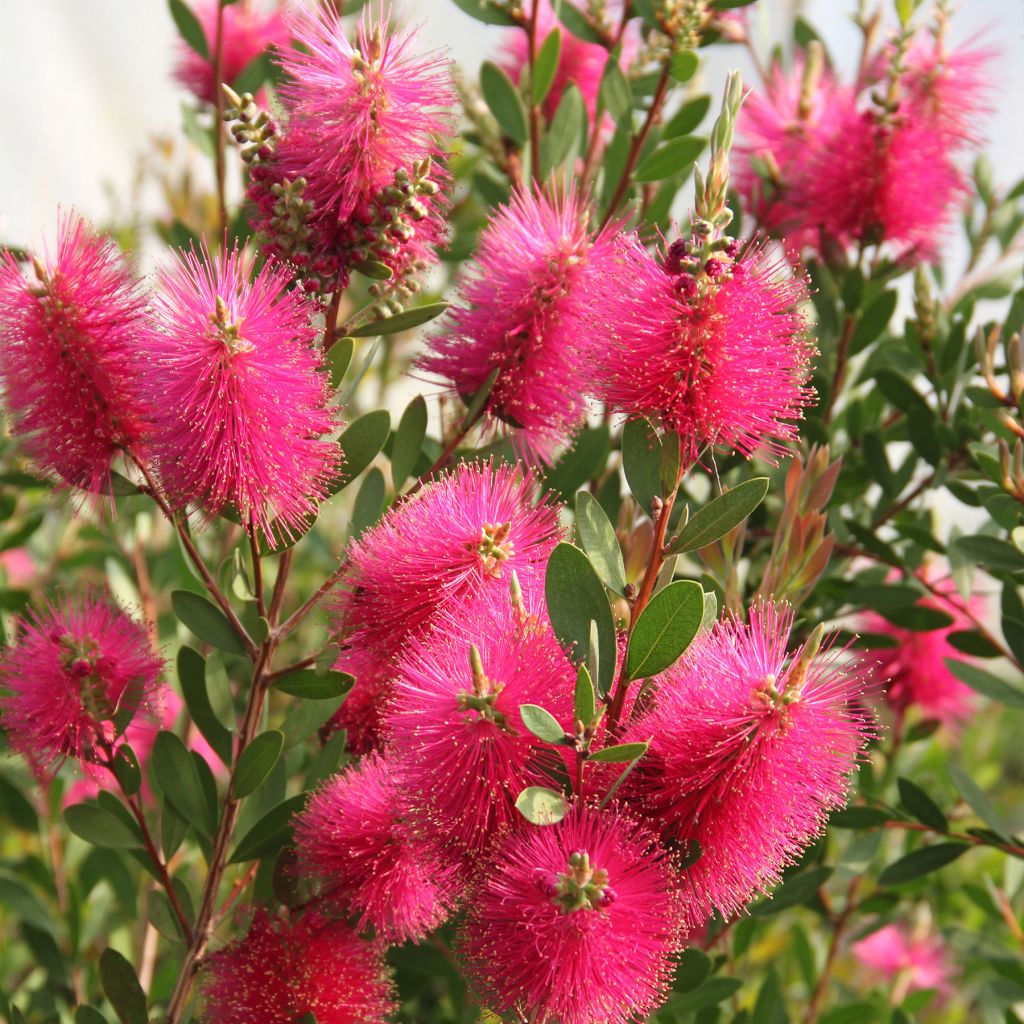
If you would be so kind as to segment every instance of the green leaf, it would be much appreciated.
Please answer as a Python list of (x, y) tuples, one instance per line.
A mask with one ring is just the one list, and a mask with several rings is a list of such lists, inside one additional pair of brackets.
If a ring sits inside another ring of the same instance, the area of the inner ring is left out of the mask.
[(905, 377), (891, 369), (882, 369), (876, 375), (875, 379), (879, 390), (896, 409), (910, 414), (915, 410), (928, 416), (932, 416), (932, 411), (925, 400)]
[(685, 995), (675, 995), (670, 998), (668, 1008), (680, 1012), (693, 1013), (706, 1008), (715, 1006), (733, 996), (742, 986), (741, 980), (736, 978), (713, 976), (706, 979), (702, 984)]
[(534, 65), (531, 89), (532, 101), (535, 106), (542, 105), (548, 94), (556, 76), (558, 68), (562, 45), (561, 31), (555, 27), (548, 35), (537, 53)]
[(449, 303), (440, 301), (411, 308), (389, 317), (382, 318), (350, 329), (345, 332), (348, 337), (373, 337), (394, 334), (406, 331), (430, 321), (441, 315), (448, 307)]
[(411, 474), (420, 455), (426, 434), (428, 417), (426, 403), (422, 395), (417, 395), (409, 404), (403, 413), (396, 432), (391, 451), (392, 480), (396, 491)]
[(150, 922), (159, 934), (172, 941), (182, 941), (184, 937), (180, 924), (167, 894), (161, 889), (152, 889), (147, 896), (147, 916)]
[(658, 147), (638, 166), (633, 179), (639, 182), (648, 182), (659, 181), (684, 171), (691, 166), (704, 149), (707, 139), (699, 136), (684, 136), (669, 140)]
[(604, 44), (604, 39), (584, 13), (569, 0), (564, 0), (559, 4), (555, 5), (558, 17), (562, 24), (576, 37), (590, 43), (599, 44)]
[(230, 789), (231, 797), (236, 800), (240, 800), (253, 792), (266, 780), (284, 749), (284, 735), (278, 730), (269, 730), (256, 736), (240, 755), (231, 780)]
[(527, 820), (536, 825), (546, 825), (555, 824), (562, 820), (566, 812), (566, 805), (564, 797), (559, 793), (543, 787), (527, 787), (520, 793), (515, 803), (516, 808)]
[(829, 824), (837, 828), (862, 829), (867, 829), (880, 826), (893, 818), (892, 814), (881, 808), (866, 806), (851, 806), (833, 813), (829, 819)]
[(200, 831), (211, 834), (213, 829), (206, 798), (196, 766), (188, 749), (176, 734), (163, 729), (157, 735), (151, 757), (151, 765), (156, 782), (165, 798), (188, 823)]
[(876, 340), (883, 332), (891, 319), (896, 307), (897, 295), (896, 291), (884, 291), (875, 297), (861, 314), (855, 327), (850, 346), (851, 353), (858, 353)]
[(573, 448), (563, 456), (557, 464), (546, 471), (544, 479), (545, 487), (560, 494), (564, 500), (571, 501), (576, 491), (590, 479), (599, 473), (606, 459), (609, 445), (609, 429), (606, 423), (596, 427), (583, 430), (577, 437)]
[(545, 176), (569, 158), (574, 152), (586, 129), (586, 110), (580, 91), (574, 83), (570, 83), (563, 91), (558, 106), (542, 139), (540, 147), (541, 165)]
[(588, 755), (588, 761), (607, 763), (629, 763), (637, 760), (647, 751), (649, 744), (645, 742), (633, 742), (605, 747)]
[(1010, 708), (1024, 710), (1024, 691), (1012, 686), (1001, 679), (982, 669), (954, 658), (945, 658), (945, 664), (956, 677), (980, 694)]
[(515, 26), (519, 23), (501, 6), (492, 0), (453, 0), (456, 6), (471, 17), (486, 24), (497, 25), (508, 27)]
[(187, 590), (174, 590), (171, 595), (172, 609), (179, 620), (199, 639), (227, 652), (244, 656), (247, 652), (238, 634), (221, 610), (203, 596)]
[(206, 662), (194, 649), (183, 645), (179, 650), (177, 661), (178, 678), (189, 714), (201, 734), (224, 764), (230, 766), (233, 754), (233, 739), (231, 730), (224, 726), (214, 711), (210, 701), (206, 679)]
[(711, 97), (705, 94), (697, 97), (685, 103), (667, 123), (662, 134), (664, 141), (687, 135), (698, 127), (706, 115), (710, 107)]
[(496, 64), (487, 60), (482, 66), (480, 72), (480, 85), (485, 100), (504, 135), (521, 145), (526, 143), (528, 136), (527, 114), (520, 94), (508, 75)]
[(199, 56), (208, 61), (210, 57), (210, 50), (201, 24), (196, 16), (183, 0), (169, 0), (169, 10), (180, 36)]
[(75, 1024), (108, 1024), (106, 1018), (96, 1009), (90, 1005), (86, 1004), (81, 1004), (75, 1008)]
[(901, 777), (897, 780), (901, 803), (917, 820), (938, 832), (945, 833), (949, 831), (948, 821), (944, 813), (926, 792), (908, 779)]
[(599, 577), (608, 588), (619, 594), (623, 594), (626, 584), (624, 561), (614, 528), (597, 499), (587, 491), (578, 491), (575, 506), (577, 528), (582, 545)]
[(337, 698), (345, 695), (351, 690), (355, 680), (353, 676), (347, 673), (331, 670), (323, 673), (312, 670), (296, 670), (276, 680), (273, 684), (273, 688), (289, 695), (307, 700), (321, 700)]
[(695, 946), (684, 949), (680, 957), (673, 985), (673, 991), (680, 992), (689, 992), (701, 985), (711, 972), (712, 968), (711, 958), (702, 950)]
[(609, 54), (602, 76), (599, 98), (604, 108), (612, 117), (617, 122), (630, 113), (633, 106), (633, 99), (631, 87), (618, 59), (615, 54)]
[(661, 487), (660, 476), (661, 442), (653, 426), (645, 419), (635, 419), (626, 423), (623, 429), (621, 443), (623, 468), (630, 491), (644, 510), (650, 513), (652, 500), (655, 496), (660, 496)]
[(704, 594), (701, 585), (695, 581), (681, 580), (670, 583), (654, 595), (637, 620), (630, 636), (627, 652), (626, 666), (628, 679), (647, 678), (665, 670), (675, 662), (688, 647), (701, 627), (704, 610)]
[(884, 886), (898, 885), (914, 880), (951, 863), (965, 853), (970, 848), (969, 844), (948, 842), (931, 845), (912, 851), (885, 868), (878, 877), (878, 884)]
[(339, 439), (343, 460), (340, 474), (331, 485), (331, 492), (336, 493), (347, 486), (367, 468), (383, 447), (390, 431), (390, 415), (387, 410), (381, 409), (369, 412), (358, 418), (346, 428)]
[(821, 886), (825, 884), (834, 872), (831, 866), (818, 866), (800, 872), (785, 879), (782, 885), (774, 891), (772, 896), (757, 904), (750, 912), (756, 916), (772, 916), (813, 898)]
[(585, 665), (580, 665), (578, 671), (574, 694), (574, 718), (589, 726), (593, 721), (596, 714), (596, 699), (593, 682), (590, 674)]
[(604, 586), (583, 551), (573, 545), (563, 542), (557, 545), (550, 556), (546, 572), (545, 592), (550, 621), (560, 643), (570, 650), (570, 655), (577, 664), (585, 659), (589, 645), (591, 620), (597, 623), (599, 659), (599, 675), (596, 681), (600, 693), (606, 694), (612, 685), (616, 660), (616, 637), (613, 617)]
[(670, 550), (674, 553), (683, 553), (703, 547), (723, 537), (746, 519), (762, 502), (768, 490), (769, 481), (768, 477), (756, 477), (741, 483), (720, 495), (696, 512), (677, 537)]
[(986, 825), (1005, 839), (1009, 840), (1012, 834), (1008, 825), (990, 801), (987, 796), (965, 772), (956, 765), (950, 764), (949, 769), (950, 777), (963, 799)]
[(355, 340), (350, 336), (346, 336), (337, 340), (328, 353), (326, 359), (329, 372), (331, 386), (333, 390), (337, 390), (340, 386), (351, 363), (354, 352)]
[(122, 743), (118, 745), (114, 759), (113, 770), (119, 784), (127, 796), (134, 796), (140, 789), (142, 780), (141, 770), (138, 759), (134, 751), (128, 743)]
[(382, 513), (385, 501), (386, 487), (382, 471), (377, 467), (373, 467), (366, 475), (360, 487), (353, 505), (350, 524), (350, 537), (357, 538), (367, 529), (376, 523)]
[(561, 745), (566, 738), (564, 730), (555, 717), (542, 707), (528, 703), (520, 705), (519, 712), (524, 725), (533, 735), (546, 742)]
[(103, 848), (137, 849), (144, 845), (141, 835), (112, 814), (93, 803), (81, 803), (64, 808), (64, 819), (71, 832), (93, 845)]
[(677, 82), (685, 82), (690, 80), (696, 72), (700, 63), (698, 55), (692, 51), (682, 51), (672, 55), (670, 73)]
[(1024, 553), (1008, 542), (988, 535), (972, 535), (955, 538), (949, 545), (969, 561), (978, 563), (998, 571), (1018, 572), (1024, 569)]
[(275, 853), (291, 840), (293, 816), (304, 808), (308, 793), (302, 793), (281, 802), (261, 817), (245, 834), (239, 842), (230, 858), (228, 863), (238, 863), (264, 857)]
[(100, 956), (99, 963), (100, 981), (105, 995), (113, 1007), (122, 1024), (148, 1024), (148, 1015), (145, 995), (132, 966), (121, 954), (107, 947)]
[(351, 269), (372, 280), (390, 280), (393, 276), (393, 272), (390, 267), (378, 261), (367, 259), (352, 264)]

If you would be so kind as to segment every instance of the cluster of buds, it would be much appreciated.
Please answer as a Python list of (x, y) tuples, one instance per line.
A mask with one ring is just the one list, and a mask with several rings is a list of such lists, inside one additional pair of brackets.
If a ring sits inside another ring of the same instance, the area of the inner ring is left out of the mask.
[(804, 459), (797, 455), (791, 461), (785, 484), (785, 502), (773, 540), (772, 549), (756, 596), (762, 600), (785, 599), (798, 607), (811, 592), (830, 559), (835, 541), (834, 534), (826, 533), (827, 519), (825, 512), (840, 472), (842, 459), (830, 461), (829, 448), (813, 446)]
[(1005, 346), (1006, 370), (1009, 380), (1009, 391), (996, 378), (996, 361), (1001, 339), (999, 327), (995, 326), (986, 334), (980, 326), (975, 336), (975, 345), (978, 362), (990, 393), (1002, 408), (999, 415), (1002, 425), (1014, 435), (1013, 452), (1005, 439), (999, 439), (1001, 483), (1006, 493), (1024, 504), (1024, 382), (1024, 347), (1019, 333), (1012, 334)]
[(504, 688), (503, 684), (491, 681), (484, 672), (480, 651), (476, 644), (471, 644), (469, 655), (473, 689), (471, 693), (464, 691), (458, 695), (457, 701), (460, 710), (476, 712), (481, 720), (492, 722), (502, 730), (512, 732), (505, 715), (497, 709), (496, 704), (498, 698)]
[(706, 220), (698, 219), (692, 222), (690, 239), (676, 239), (667, 249), (663, 263), (665, 272), (676, 278), (675, 290), (682, 298), (695, 304), (717, 286), (731, 279), (740, 269), (735, 262), (739, 249), (736, 239), (726, 235), (717, 235), (713, 224)]
[(569, 857), (565, 872), (539, 877), (538, 884), (544, 893), (566, 914), (581, 910), (596, 910), (610, 905), (616, 896), (610, 885), (607, 871), (593, 866), (586, 851), (575, 851)]
[(247, 164), (268, 160), (273, 152), (273, 144), (277, 134), (277, 127), (269, 113), (258, 106), (250, 93), (238, 94), (226, 83), (222, 87), (230, 104), (223, 112), (223, 120), (227, 122), (229, 131), (238, 145), (241, 158)]
[(654, 19), (668, 40), (670, 53), (696, 49), (700, 42), (702, 33), (712, 18), (712, 6), (709, 0), (656, 0), (654, 7)]
[(709, 221), (717, 232), (723, 230), (732, 222), (732, 214), (727, 205), (729, 182), (729, 160), (736, 122), (743, 99), (743, 84), (739, 72), (734, 70), (729, 73), (725, 87), (721, 111), (713, 127), (710, 138), (710, 159), (706, 178), (702, 176), (699, 168), (695, 168), (694, 176), (695, 190), (695, 210), (698, 218)]

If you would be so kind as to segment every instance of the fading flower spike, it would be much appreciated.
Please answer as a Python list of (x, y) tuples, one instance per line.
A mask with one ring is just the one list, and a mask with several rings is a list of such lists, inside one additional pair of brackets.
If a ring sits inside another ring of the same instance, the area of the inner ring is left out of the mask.
[(0, 376), (15, 430), (29, 455), (44, 470), (93, 495), (109, 492), (111, 463), (123, 449), (140, 450), (145, 443), (145, 415), (135, 382), (141, 369), (136, 340), (144, 303), (117, 247), (76, 216), (61, 215), (55, 252), (32, 257), (32, 271), (27, 275), (9, 254), (0, 255)]
[(235, 510), (252, 536), (261, 535), (273, 544), (276, 534), (295, 535), (313, 515), (339, 465), (338, 445), (322, 437), (335, 431), (338, 419), (328, 405), (329, 392), (314, 345), (313, 308), (297, 291), (288, 291), (289, 274), (270, 262), (253, 276), (253, 259), (236, 250), (212, 256), (205, 250), (182, 255), (175, 267), (163, 276), (150, 327), (143, 337), (142, 387), (152, 406), (153, 448), (161, 481), (176, 506), (197, 505), (212, 517), (229, 507)]
[(101, 775), (99, 765), (109, 763), (118, 733), (115, 717), (123, 729), (137, 712), (154, 716), (160, 705), (162, 660), (153, 652), (146, 627), (131, 618), (98, 592), (90, 591), (77, 598), (64, 598), (39, 610), (29, 611), (19, 624), (14, 641), (0, 660), (0, 719), (13, 745), (40, 775), (66, 757), (77, 759), (88, 774)]

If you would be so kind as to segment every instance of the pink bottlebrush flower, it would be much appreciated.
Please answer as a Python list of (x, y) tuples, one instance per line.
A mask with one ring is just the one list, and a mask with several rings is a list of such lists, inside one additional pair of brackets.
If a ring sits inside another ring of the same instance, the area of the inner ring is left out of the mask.
[(6, 577), (7, 584), (14, 588), (25, 588), (36, 578), (37, 568), (31, 552), (26, 547), (16, 547), (0, 552), (0, 565)]
[(965, 606), (958, 597), (953, 579), (934, 580), (930, 571), (922, 570), (922, 577), (942, 593), (922, 596), (917, 606), (942, 612), (953, 620), (949, 626), (934, 630), (914, 631), (897, 626), (876, 613), (870, 612), (862, 616), (860, 628), (868, 632), (890, 636), (897, 646), (872, 649), (867, 656), (875, 665), (874, 676), (884, 688), (886, 702), (899, 713), (916, 706), (926, 718), (937, 720), (952, 731), (969, 718), (975, 707), (975, 692), (954, 675), (947, 665), (947, 659), (964, 660), (964, 656), (948, 640), (953, 631), (974, 629), (967, 612), (981, 612), (984, 604), (975, 598)]
[(651, 747), (625, 785), (628, 792), (667, 840), (692, 853), (692, 843), (699, 843), (700, 857), (685, 873), (687, 926), (698, 927), (715, 908), (728, 918), (742, 910), (752, 895), (779, 882), (780, 874), (820, 832), (830, 811), (845, 804), (849, 776), (872, 729), (872, 718), (861, 702), (866, 683), (856, 665), (844, 664), (835, 650), (811, 658), (806, 646), (787, 654), (794, 613), (788, 607), (765, 604), (752, 607), (748, 624), (726, 619), (698, 638), (683, 658), (660, 678), (652, 711), (627, 729), (628, 740), (651, 740)]
[(390, 691), (390, 680), (394, 670), (393, 659), (381, 657), (363, 645), (358, 635), (348, 638), (333, 667), (334, 670), (351, 674), (355, 681), (345, 700), (329, 721), (322, 732), (324, 738), (343, 728), (346, 732), (346, 750), (353, 756), (359, 757), (375, 751), (382, 751), (382, 711)]
[(579, 367), (590, 350), (610, 348), (619, 300), (610, 282), (620, 263), (615, 227), (594, 234), (587, 226), (587, 204), (571, 189), (549, 198), (539, 193), (517, 193), (507, 205), (499, 209), (481, 236), (476, 268), (462, 284), (463, 303), (449, 313), (448, 330), (431, 338), (429, 353), (419, 361), (419, 369), (448, 383), (457, 395), (476, 392), (495, 369), (499, 372), (484, 408), (488, 415), (515, 428), (515, 443), (529, 459), (550, 462), (558, 448), (569, 442), (585, 418), (586, 404)]
[(556, 505), (538, 501), (537, 479), (520, 469), (504, 465), (464, 463), (431, 482), (410, 499), (391, 508), (382, 521), (349, 547), (349, 566), (336, 604), (342, 628), (360, 632), (359, 642), (380, 659), (392, 660), (408, 638), (421, 635), (442, 615), (466, 612), (476, 599), (488, 591), (507, 592), (514, 571), (524, 592), (542, 591), (547, 558), (561, 536)]
[(763, 247), (750, 248), (733, 263), (718, 259), (702, 295), (691, 275), (673, 276), (635, 241), (624, 251), (633, 301), (624, 303), (618, 326), (619, 341), (598, 365), (597, 388), (612, 406), (630, 417), (647, 416), (678, 432), (685, 456), (692, 461), (708, 445), (723, 445), (748, 457), (782, 455), (784, 443), (797, 437), (797, 421), (814, 395), (807, 383), (814, 349), (800, 305), (807, 299), (806, 283), (784, 260)]
[(852, 945), (852, 952), (860, 963), (876, 972), (904, 993), (926, 989), (935, 990), (942, 995), (947, 995), (952, 991), (950, 980), (953, 973), (945, 944), (939, 935), (911, 936), (905, 926), (890, 923)]
[(461, 941), (472, 981), (479, 989), (485, 1005), (517, 1019), (564, 1024), (620, 1024), (643, 1019), (665, 999), (673, 972), (672, 958), (679, 948), (679, 910), (670, 861), (653, 836), (613, 809), (601, 811), (576, 805), (558, 825), (529, 826), (498, 844), (481, 874), (480, 888), (471, 898)]
[(453, 608), (425, 639), (410, 639), (395, 676), (393, 696), (386, 713), (387, 738), (398, 757), (394, 772), (430, 834), (471, 854), (482, 852), (498, 833), (523, 820), (513, 804), (525, 787), (551, 784), (560, 759), (557, 749), (539, 740), (523, 726), (518, 709), (525, 703), (541, 705), (571, 732), (575, 670), (563, 652), (549, 624), (537, 614), (543, 604), (527, 597), (524, 608), (515, 608), (507, 591), (481, 598), (474, 607)]
[(93, 495), (109, 491), (111, 463), (122, 449), (138, 449), (144, 442), (144, 412), (133, 384), (140, 369), (135, 339), (144, 306), (136, 283), (125, 267), (119, 249), (74, 215), (60, 217), (56, 251), (33, 259), (33, 277), (27, 277), (9, 254), (0, 255), (0, 374), (15, 433), (21, 438), (27, 452), (44, 470)]
[(437, 846), (423, 838), (410, 819), (405, 796), (387, 760), (373, 753), (333, 777), (311, 799), (296, 820), (296, 842), (301, 872), (314, 880), (325, 900), (359, 916), (359, 927), (373, 926), (377, 936), (392, 943), (419, 939), (443, 922), (452, 908), (456, 887), (455, 865), (443, 858)]
[[(291, 259), (317, 290), (333, 291), (336, 278), (345, 286), (350, 265), (370, 258), (384, 263), (394, 271), (393, 285), (437, 259), (433, 249), (446, 239), (445, 204), (439, 192), (449, 184), (449, 174), (437, 163), (445, 154), (440, 140), (451, 132), (456, 95), (451, 62), (437, 54), (413, 52), (417, 32), (394, 30), (385, 16), (375, 21), (367, 11), (359, 27), (355, 43), (350, 42), (338, 11), (331, 4), (316, 10), (297, 8), (288, 17), (288, 27), (298, 46), (280, 53), (278, 60), (288, 77), (280, 91), (288, 122), (274, 152), (254, 169), (251, 196), (257, 206), (256, 224), (267, 236), (271, 251)], [(281, 189), (301, 182), (301, 201), (308, 204), (299, 238), (282, 232), (280, 217), (295, 221), (283, 207)]]
[(735, 150), (738, 163), (733, 176), (740, 195), (763, 229), (784, 239), (789, 247), (797, 249), (818, 244), (821, 226), (817, 211), (808, 208), (807, 198), (814, 166), (827, 157), (837, 131), (857, 115), (855, 90), (841, 84), (827, 68), (812, 82), (805, 83), (806, 60), (800, 55), (791, 71), (786, 71), (777, 63), (773, 64), (764, 92), (752, 91), (741, 108), (736, 129), (741, 140)]
[(245, 936), (215, 951), (205, 962), (203, 988), (205, 1007), (204, 1020), (210, 1024), (290, 1024), (313, 1012), (319, 1024), (379, 1024), (395, 1010), (391, 978), (382, 957), (383, 949), (360, 938), (350, 926), (309, 913), (293, 923), (257, 909)]
[[(223, 23), (221, 81), (230, 85), (235, 82), (248, 64), (274, 45), (284, 46), (288, 40), (282, 11), (277, 7), (264, 10), (254, 3), (242, 2), (223, 6)], [(216, 103), (214, 61), (220, 0), (199, 0), (193, 10), (203, 30), (210, 56), (206, 59), (183, 41), (179, 42), (175, 79), (198, 99), (211, 105)]]
[(239, 514), (248, 532), (273, 540), (272, 523), (285, 535), (301, 530), (323, 497), (340, 460), (336, 443), (323, 438), (339, 425), (327, 403), (330, 395), (313, 342), (316, 332), (310, 321), (312, 306), (296, 291), (288, 290), (289, 276), (282, 268), (268, 263), (252, 278), (253, 260), (237, 250), (212, 257), (208, 252), (183, 254), (175, 268), (164, 275), (150, 326), (142, 340), (142, 384), (153, 405), (153, 450), (163, 485), (176, 506), (194, 504), (213, 517), (229, 506)]
[[(538, 47), (554, 29), (559, 28), (561, 33), (561, 48), (558, 66), (542, 108), (545, 117), (549, 120), (553, 117), (568, 86), (577, 85), (592, 123), (594, 118), (603, 75), (609, 53), (605, 46), (582, 40), (560, 24), (549, 0), (538, 0), (540, 8), (537, 13)], [(529, 72), (529, 54), (527, 34), (522, 28), (508, 32), (500, 65), (514, 82), (521, 84)], [(636, 33), (628, 29), (623, 37), (620, 64), (625, 71), (639, 47)], [(532, 3), (524, 6), (524, 19), (530, 18)], [(616, 9), (613, 14), (617, 20), (620, 12)]]
[(40, 610), (30, 610), (18, 624), (15, 640), (0, 658), (0, 688), (8, 692), (0, 697), (0, 716), (13, 746), (40, 775), (67, 756), (77, 759), (86, 771), (95, 772), (97, 763), (109, 761), (115, 738), (114, 717), (121, 711), (154, 715), (161, 703), (163, 662), (153, 651), (146, 627), (113, 605), (106, 596), (90, 591), (76, 598), (62, 598)]

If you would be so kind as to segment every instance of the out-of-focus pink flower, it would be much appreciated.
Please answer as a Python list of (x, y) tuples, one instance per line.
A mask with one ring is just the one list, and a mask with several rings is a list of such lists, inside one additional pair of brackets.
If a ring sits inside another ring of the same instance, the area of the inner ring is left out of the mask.
[(138, 449), (144, 441), (144, 410), (133, 382), (140, 371), (135, 340), (143, 307), (141, 295), (116, 246), (76, 216), (61, 215), (55, 252), (33, 258), (33, 275), (27, 278), (9, 253), (0, 256), (0, 376), (16, 433), (28, 453), (44, 470), (93, 495), (109, 491), (110, 465), (122, 449)]
[(339, 463), (338, 445), (323, 437), (338, 427), (336, 415), (328, 406), (329, 391), (313, 341), (312, 306), (298, 291), (288, 289), (289, 274), (269, 262), (252, 279), (253, 259), (236, 250), (212, 256), (205, 250), (182, 255), (176, 266), (163, 276), (150, 324), (142, 340), (141, 383), (152, 404), (152, 448), (163, 485), (176, 506), (197, 505), (212, 517), (228, 506), (237, 512), (248, 532), (274, 540), (273, 526), (286, 535), (301, 531), (323, 497)]
[(31, 554), (27, 548), (20, 547), (8, 549), (0, 553), (0, 565), (5, 573), (8, 584), (12, 587), (18, 588), (26, 586), (35, 578), (37, 570)]
[(586, 415), (585, 376), (579, 371), (591, 350), (604, 351), (614, 344), (613, 332), (620, 301), (611, 282), (619, 261), (615, 226), (595, 234), (587, 225), (586, 205), (572, 189), (548, 197), (534, 192), (517, 193), (507, 205), (499, 208), (481, 235), (476, 267), (462, 284), (462, 304), (451, 309), (445, 331), (432, 336), (429, 352), (419, 361), (419, 369), (446, 382), (457, 395), (475, 393), (496, 369), (498, 374), (484, 408), (491, 417), (514, 428), (513, 440), (527, 458), (550, 462), (559, 448), (570, 441)]
[[(549, 0), (538, 0), (541, 9), (537, 12), (538, 48), (554, 29), (559, 28), (561, 33), (561, 51), (555, 75), (543, 106), (544, 116), (549, 119), (553, 116), (568, 86), (575, 85), (579, 90), (591, 121), (595, 115), (602, 78), (609, 54), (605, 46), (580, 39), (558, 21)], [(527, 33), (521, 27), (508, 32), (500, 64), (514, 82), (521, 84), (529, 72), (529, 54)], [(638, 50), (637, 37), (630, 24), (623, 36), (620, 64), (625, 71)], [(524, 19), (530, 19), (532, 4), (525, 4)], [(613, 6), (610, 12), (617, 21), (620, 12)], [(567, 4), (575, 6), (571, 0), (563, 0)]]
[(40, 610), (30, 610), (18, 624), (15, 640), (0, 659), (0, 687), (7, 692), (0, 697), (0, 713), (12, 745), (40, 775), (67, 756), (78, 760), (85, 771), (96, 775), (100, 761), (108, 761), (115, 736), (113, 719), (120, 710), (153, 716), (162, 702), (162, 660), (154, 654), (146, 627), (113, 605), (105, 595), (90, 591), (76, 598), (64, 597)]
[(523, 703), (541, 705), (571, 732), (575, 672), (547, 621), (540, 618), (541, 601), (527, 602), (526, 608), (515, 608), (506, 590), (480, 598), (474, 607), (455, 608), (423, 639), (410, 640), (395, 675), (393, 696), (386, 713), (387, 736), (397, 758), (394, 770), (406, 795), (432, 836), (472, 855), (483, 851), (501, 831), (523, 820), (513, 805), (524, 787), (552, 785), (560, 759), (557, 749), (537, 739), (523, 724), (518, 710)]
[(381, 522), (349, 547), (349, 566), (336, 602), (340, 627), (353, 634), (354, 642), (383, 660), (395, 659), (407, 638), (422, 635), (439, 616), (468, 614), (475, 600), (488, 591), (507, 593), (514, 571), (524, 592), (542, 592), (547, 557), (561, 536), (556, 506), (540, 501), (536, 479), (515, 466), (465, 463), (428, 484), (411, 499), (391, 509)]
[(597, 366), (596, 390), (616, 409), (631, 417), (646, 416), (679, 433), (685, 457), (694, 460), (707, 445), (724, 445), (749, 457), (756, 453), (768, 457), (783, 453), (783, 443), (797, 437), (797, 421), (814, 394), (807, 384), (814, 349), (800, 306), (807, 298), (806, 283), (782, 260), (763, 247), (753, 247), (731, 264), (724, 256), (703, 269), (707, 280), (702, 293), (690, 274), (673, 275), (634, 241), (625, 252), (629, 271), (622, 277), (632, 292), (631, 301), (623, 302), (618, 323), (619, 343), (609, 349)]
[(673, 973), (672, 957), (679, 947), (679, 915), (671, 865), (653, 836), (616, 811), (575, 806), (558, 825), (528, 827), (498, 844), (481, 874), (480, 888), (472, 897), (461, 941), (471, 976), (489, 1006), (518, 1020), (558, 1021), (562, 1024), (618, 1024), (643, 1019), (664, 1000)]
[(324, 900), (359, 916), (359, 927), (373, 926), (376, 935), (392, 943), (419, 939), (441, 923), (451, 910), (457, 884), (454, 861), (445, 861), (437, 845), (420, 836), (409, 814), (404, 793), (387, 760), (374, 753), (332, 778), (311, 797), (304, 811), (296, 818), (296, 840), (301, 872), (314, 880)]
[(216, 103), (214, 61), (219, 7), (223, 6), (223, 35), (221, 45), (221, 81), (230, 85), (235, 82), (247, 65), (274, 45), (284, 46), (288, 40), (283, 14), (279, 6), (261, 10), (259, 3), (248, 0), (224, 5), (218, 0), (200, 0), (194, 7), (194, 12), (203, 30), (209, 53), (209, 58), (203, 57), (184, 41), (179, 42), (175, 79), (201, 101), (211, 104)]
[(835, 648), (817, 657), (805, 647), (787, 652), (794, 614), (788, 607), (765, 604), (751, 608), (748, 625), (728, 618), (697, 639), (684, 657), (658, 680), (652, 712), (631, 725), (626, 740), (651, 739), (650, 748), (626, 784), (628, 793), (664, 838), (686, 848), (699, 843), (700, 858), (684, 872), (687, 926), (699, 926), (715, 908), (728, 918), (742, 910), (752, 895), (778, 883), (782, 869), (793, 862), (821, 831), (829, 812), (845, 804), (850, 774), (874, 724), (862, 700), (866, 683), (857, 666), (845, 663)]
[(888, 982), (900, 987), (904, 993), (925, 989), (935, 990), (944, 996), (951, 992), (950, 978), (954, 974), (944, 941), (937, 935), (911, 936), (905, 925), (891, 924), (882, 927), (852, 946), (852, 952), (860, 963), (878, 973)]
[(953, 578), (936, 579), (931, 571), (923, 570), (922, 577), (941, 593), (922, 596), (917, 606), (941, 612), (952, 620), (949, 626), (933, 630), (915, 631), (899, 627), (875, 612), (864, 613), (860, 626), (867, 632), (885, 635), (896, 641), (896, 646), (873, 649), (867, 653), (868, 660), (874, 664), (874, 676), (884, 689), (886, 701), (899, 713), (916, 706), (926, 718), (936, 720), (953, 730), (970, 716), (975, 706), (975, 692), (954, 675), (946, 663), (947, 659), (964, 660), (964, 655), (949, 643), (951, 632), (972, 629), (974, 624), (966, 613), (983, 611), (983, 602), (975, 597), (966, 607), (958, 596)]
[(379, 1024), (395, 1011), (391, 978), (382, 957), (384, 947), (362, 940), (348, 924), (329, 921), (316, 914), (307, 914), (293, 923), (257, 909), (246, 935), (211, 954), (204, 965), (203, 990), (205, 1001), (204, 1020), (211, 1024), (291, 1024), (312, 1012), (320, 1024)]
[(822, 224), (806, 209), (814, 165), (812, 157), (831, 146), (837, 130), (858, 116), (855, 91), (841, 84), (827, 68), (817, 79), (814, 89), (804, 89), (806, 62), (801, 54), (790, 71), (786, 71), (777, 63), (773, 64), (763, 93), (753, 91), (741, 107), (736, 129), (741, 139), (735, 150), (738, 160), (734, 178), (738, 191), (763, 228), (785, 240), (788, 246), (797, 249), (818, 244)]
[[(286, 20), (297, 47), (280, 52), (278, 60), (288, 77), (280, 91), (288, 122), (272, 153), (255, 167), (250, 195), (257, 205), (256, 224), (267, 237), (268, 251), (292, 260), (316, 290), (333, 291), (337, 278), (344, 287), (351, 264), (368, 259), (384, 262), (393, 272), (393, 285), (437, 259), (433, 249), (445, 239), (444, 202), (439, 193), (450, 179), (438, 161), (444, 154), (442, 139), (451, 132), (455, 93), (451, 62), (435, 54), (414, 52), (416, 32), (395, 30), (385, 15), (376, 20), (366, 11), (354, 44), (350, 42), (339, 13), (330, 5), (315, 10), (297, 7)], [(296, 229), (296, 210), (282, 207), (282, 189), (302, 181), (301, 201), (309, 205)], [(282, 231), (282, 216), (302, 237)]]

